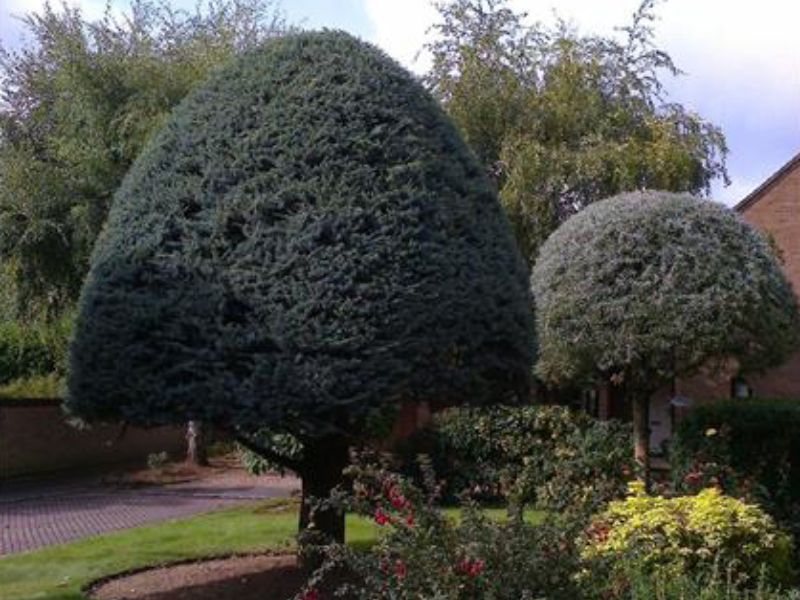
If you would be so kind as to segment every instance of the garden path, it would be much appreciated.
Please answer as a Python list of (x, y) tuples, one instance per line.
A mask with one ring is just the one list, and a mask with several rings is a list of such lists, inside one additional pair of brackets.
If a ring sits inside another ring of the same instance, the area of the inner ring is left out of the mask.
[(293, 477), (281, 477), (273, 475), (251, 476), (238, 469), (217, 473), (198, 480), (164, 485), (126, 486), (96, 478), (58, 481), (16, 483), (0, 482), (0, 556), (67, 542), (103, 533), (196, 514), (262, 499), (288, 497), (299, 489), (299, 480)]

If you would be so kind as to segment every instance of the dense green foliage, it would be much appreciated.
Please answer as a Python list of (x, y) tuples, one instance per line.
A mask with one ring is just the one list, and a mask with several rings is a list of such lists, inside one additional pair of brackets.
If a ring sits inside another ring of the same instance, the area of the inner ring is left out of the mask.
[(102, 19), (88, 20), (74, 4), (65, 2), (58, 9), (45, 4), (39, 12), (31, 12), (23, 17), (29, 41), (19, 50), (0, 49), (0, 268), (0, 286), (13, 297), (2, 306), (27, 318), (32, 314), (55, 315), (72, 306), (88, 269), (90, 251), (105, 219), (113, 195), (134, 159), (177, 103), (215, 67), (226, 62), (231, 56), (285, 29), (270, 0), (214, 0), (198, 4), (193, 13), (175, 9), (165, 1), (132, 0), (124, 18), (113, 17), (110, 4)]
[(691, 492), (711, 483), (719, 485), (729, 494), (758, 502), (785, 527), (800, 535), (800, 464), (797, 459), (800, 455), (800, 400), (749, 399), (714, 402), (694, 408), (681, 423), (674, 434), (670, 449), (671, 468), (677, 489)]
[(582, 35), (561, 20), (555, 26), (527, 25), (525, 15), (513, 12), (504, 0), (455, 0), (439, 4), (441, 19), (427, 48), (433, 56), (433, 66), (425, 79), (496, 180), (524, 255), (533, 263), (542, 242), (562, 221), (591, 203), (620, 192), (644, 187), (707, 194), (715, 178), (727, 181), (725, 139), (720, 129), (664, 96), (663, 78), (681, 74), (667, 53), (654, 44), (654, 0), (644, 0), (630, 23), (616, 36)]
[[(485, 409), (469, 408), (453, 408), (436, 415), (433, 427), (418, 433), (399, 449), (402, 453), (421, 452), (428, 454), (439, 478), (443, 480), (442, 494), (451, 501), (466, 490), (475, 499), (533, 503), (539, 508), (561, 513), (568, 512), (591, 514), (612, 499), (623, 497), (634, 469), (629, 451), (630, 427), (617, 421), (597, 421), (585, 414), (557, 406), (500, 406)], [(406, 457), (406, 466), (412, 462)]]
[(64, 395), (64, 378), (55, 373), (45, 375), (38, 375), (16, 379), (0, 386), (0, 404), (13, 404), (31, 399), (61, 399)]
[(612, 502), (606, 510), (595, 517), (580, 543), (582, 558), (585, 562), (583, 578), (589, 588), (600, 591), (604, 597), (626, 596), (630, 583), (631, 565), (635, 564), (644, 571), (670, 577), (711, 575), (718, 569), (735, 583), (757, 582), (762, 575), (781, 583), (791, 583), (791, 538), (779, 530), (772, 519), (758, 507), (724, 495), (714, 488), (709, 488), (696, 495), (671, 498), (648, 496), (639, 490), (625, 500)]
[(52, 374), (56, 376), (63, 375), (66, 369), (68, 340), (72, 325), (72, 316), (68, 314), (55, 321), (47, 323), (41, 322), (26, 324), (15, 321), (0, 321), (0, 386), (11, 381)]
[(756, 584), (738, 584), (730, 580), (725, 572), (720, 569), (710, 574), (690, 575), (661, 574), (649, 572), (637, 565), (631, 565), (626, 576), (631, 588), (622, 598), (633, 600), (800, 600), (800, 590), (795, 589), (789, 590), (771, 583), (764, 577), (760, 577)]
[(83, 294), (72, 352), (68, 406), (88, 418), (117, 418), (148, 424), (194, 419), (251, 430), (267, 426), (275, 433), (290, 432), (305, 441), (330, 433), (358, 433), (357, 423), (377, 408), (394, 405), (401, 399), (490, 402), (526, 393), (533, 350), (530, 299), (524, 266), (501, 208), (480, 166), (436, 103), (408, 73), (377, 50), (342, 33), (324, 31), (276, 39), (221, 70), (188, 96), (135, 164), (116, 197)]
[(627, 384), (652, 390), (676, 376), (691, 374), (714, 358), (735, 358), (743, 370), (757, 370), (783, 361), (797, 344), (800, 324), (795, 296), (765, 238), (731, 211), (717, 204), (666, 192), (627, 193), (595, 204), (566, 222), (544, 245), (532, 276), (541, 353), (537, 369), (541, 377), (554, 382), (620, 375)]

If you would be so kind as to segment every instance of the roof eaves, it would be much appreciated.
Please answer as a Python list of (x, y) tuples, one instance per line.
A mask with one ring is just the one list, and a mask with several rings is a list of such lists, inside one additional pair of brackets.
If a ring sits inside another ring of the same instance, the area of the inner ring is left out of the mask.
[(796, 167), (800, 165), (800, 151), (760, 185), (732, 208), (739, 213), (754, 203), (763, 196), (765, 192), (777, 183), (782, 178)]

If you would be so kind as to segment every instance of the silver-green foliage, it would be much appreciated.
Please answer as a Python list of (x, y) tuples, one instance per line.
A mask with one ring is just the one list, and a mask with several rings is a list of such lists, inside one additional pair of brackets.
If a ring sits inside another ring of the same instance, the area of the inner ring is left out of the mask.
[(796, 299), (766, 239), (732, 211), (716, 203), (699, 200), (689, 195), (650, 191), (624, 194), (592, 205), (563, 224), (545, 243), (533, 272), (532, 284), (537, 306), (537, 325), (540, 347), (539, 375), (550, 381), (578, 380), (598, 375), (616, 375), (644, 379), (636, 385), (652, 386), (672, 376), (692, 373), (711, 359), (735, 358), (743, 369), (759, 369), (780, 361), (796, 346), (800, 327)]

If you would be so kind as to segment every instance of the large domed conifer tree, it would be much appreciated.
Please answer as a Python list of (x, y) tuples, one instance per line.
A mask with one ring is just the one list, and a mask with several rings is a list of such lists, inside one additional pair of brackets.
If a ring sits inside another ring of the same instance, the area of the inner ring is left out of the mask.
[[(258, 429), (290, 433), (303, 443), (302, 457), (294, 460), (266, 447), (258, 450), (302, 476), (304, 497), (323, 497), (341, 480), (349, 445), (363, 438), (369, 418), (404, 401), (495, 403), (526, 395), (533, 352), (531, 303), (525, 270), (499, 202), (483, 170), (437, 104), (411, 75), (375, 48), (340, 32), (302, 33), (272, 41), (226, 66), (186, 98), (134, 165), (116, 195), (106, 227), (97, 244), (83, 292), (71, 354), (68, 408), (88, 420), (119, 420), (147, 426), (201, 420), (230, 430), (251, 449)], [(325, 509), (314, 517), (316, 528), (342, 540), (343, 517)], [(309, 526), (309, 513), (305, 502), (300, 527)]]

